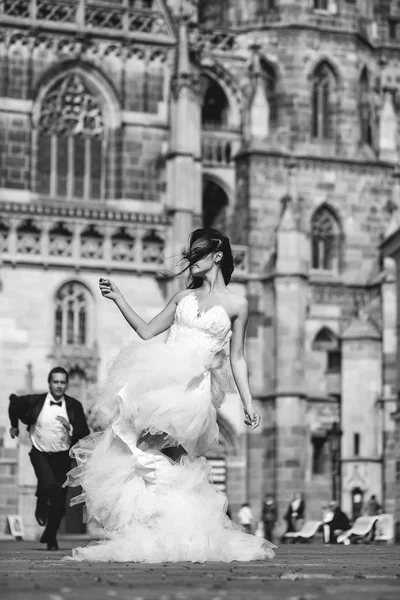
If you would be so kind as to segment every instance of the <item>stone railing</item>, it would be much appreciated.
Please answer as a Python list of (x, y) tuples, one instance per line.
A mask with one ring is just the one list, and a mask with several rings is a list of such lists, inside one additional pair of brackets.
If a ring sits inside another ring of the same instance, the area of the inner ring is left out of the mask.
[(218, 133), (204, 132), (202, 138), (202, 160), (205, 165), (222, 166), (233, 166), (233, 157), (239, 149), (239, 141), (226, 136), (222, 133)]
[(0, 254), (3, 263), (20, 264), (39, 264), (59, 266), (76, 266), (102, 269), (106, 268), (118, 270), (157, 272), (164, 264), (164, 250), (167, 243), (168, 219), (163, 215), (141, 214), (116, 211), (110, 208), (98, 209), (89, 208), (45, 206), (28, 204), (3, 203), (0, 207)]
[(123, 0), (103, 1), (81, 0), (0, 0), (0, 22), (20, 25), (25, 21), (36, 27), (47, 28), (52, 26), (58, 30), (76, 31), (97, 34), (123, 35), (129, 37), (139, 34), (151, 36), (163, 36), (169, 38), (174, 37), (166, 15), (160, 8), (159, 3), (155, 0)]
[[(100, 208), (72, 207), (49, 205), (10, 203), (0, 203), (0, 265), (37, 264), (45, 267), (84, 268), (103, 271), (107, 270), (161, 274), (165, 269), (169, 272), (170, 265), (166, 258), (171, 220), (164, 214), (145, 214), (118, 211), (110, 207)], [(233, 246), (235, 265), (235, 278), (243, 279), (248, 274), (248, 254), (246, 246)]]

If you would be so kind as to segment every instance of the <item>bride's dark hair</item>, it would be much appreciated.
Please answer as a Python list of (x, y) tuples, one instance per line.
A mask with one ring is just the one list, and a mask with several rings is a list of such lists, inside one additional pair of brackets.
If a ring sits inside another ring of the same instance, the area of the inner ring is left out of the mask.
[[(182, 253), (182, 258), (189, 263), (184, 271), (197, 262), (207, 256), (211, 253), (220, 251), (222, 254), (222, 258), (219, 264), (222, 272), (225, 284), (229, 285), (234, 268), (234, 263), (232, 251), (229, 238), (218, 230), (210, 228), (200, 228), (192, 232), (189, 237), (189, 248)], [(188, 289), (195, 289), (201, 286), (203, 280), (199, 277), (191, 276), (188, 282)], [(196, 245), (193, 249), (193, 247), (196, 241)]]

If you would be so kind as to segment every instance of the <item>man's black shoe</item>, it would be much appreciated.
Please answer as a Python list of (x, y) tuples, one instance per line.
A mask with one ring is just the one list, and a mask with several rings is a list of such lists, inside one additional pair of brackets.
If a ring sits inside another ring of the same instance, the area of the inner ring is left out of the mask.
[(53, 541), (51, 542), (47, 542), (47, 550), (51, 551), (55, 551), (59, 550), (59, 549), (57, 541)]

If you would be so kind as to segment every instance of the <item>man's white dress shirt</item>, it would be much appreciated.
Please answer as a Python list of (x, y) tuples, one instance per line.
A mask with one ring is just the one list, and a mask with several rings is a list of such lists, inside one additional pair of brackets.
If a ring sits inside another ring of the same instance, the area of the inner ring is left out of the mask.
[(241, 525), (251, 525), (251, 524), (253, 517), (252, 512), (250, 507), (244, 506), (243, 508), (242, 506), (238, 512), (238, 518)]
[(64, 395), (57, 403), (61, 401), (60, 405), (50, 403), (56, 401), (49, 391), (46, 397), (41, 411), (38, 416), (36, 423), (30, 429), (30, 436), (32, 444), (38, 451), (51, 453), (69, 450), (70, 446), (70, 438), (72, 434), (72, 426), (70, 425), (69, 433), (67, 433), (63, 424), (57, 420), (58, 416), (65, 418), (69, 422)]

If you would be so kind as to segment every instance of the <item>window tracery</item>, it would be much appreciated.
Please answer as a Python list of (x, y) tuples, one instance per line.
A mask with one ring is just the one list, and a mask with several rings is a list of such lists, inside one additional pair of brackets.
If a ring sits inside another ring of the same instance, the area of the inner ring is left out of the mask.
[(55, 304), (55, 341), (57, 345), (66, 346), (76, 345), (83, 346), (88, 345), (88, 319), (89, 297), (87, 289), (81, 284), (77, 282), (69, 282), (60, 288), (56, 295)]
[(105, 130), (100, 102), (93, 95), (79, 73), (71, 73), (56, 83), (46, 95), (42, 103), (39, 119), (37, 181), (38, 193), (66, 198), (99, 199), (103, 196), (103, 188), (104, 136)]
[(324, 62), (318, 66), (313, 75), (312, 86), (312, 137), (320, 139), (332, 139), (335, 131), (336, 95), (336, 88), (337, 84), (335, 74), (329, 65)]
[(312, 268), (327, 271), (336, 271), (339, 266), (339, 248), (340, 234), (338, 222), (333, 214), (326, 206), (315, 213), (312, 219), (311, 233), (312, 243)]

